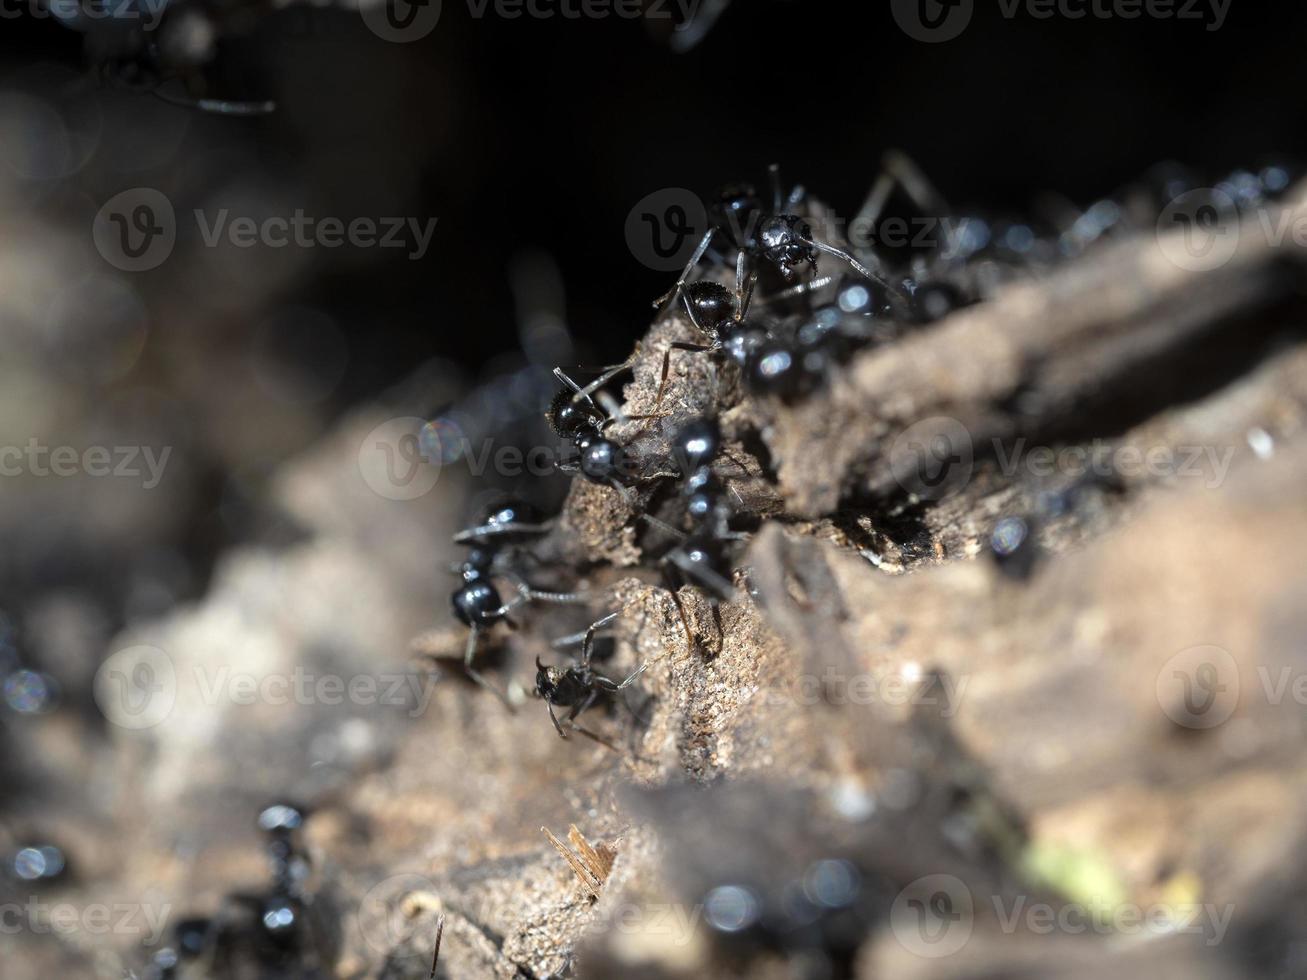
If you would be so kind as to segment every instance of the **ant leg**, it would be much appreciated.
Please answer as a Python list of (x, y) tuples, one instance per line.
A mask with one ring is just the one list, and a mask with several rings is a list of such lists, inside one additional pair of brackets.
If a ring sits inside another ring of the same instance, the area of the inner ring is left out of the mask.
[(685, 632), (687, 643), (687, 650), (692, 652), (696, 646), (694, 635), (690, 627), (686, 613), (678, 591), (677, 583), (670, 566), (664, 564), (663, 568), (666, 587), (670, 593)]
[(741, 293), (737, 277), (737, 307), (734, 319), (737, 324), (743, 321), (751, 305), (758, 274), (756, 270), (750, 272)]
[(646, 663), (640, 665), (637, 669), (621, 682), (615, 682), (608, 678), (595, 674), (596, 684), (604, 690), (610, 693), (616, 693), (622, 691), (632, 683), (645, 671), (649, 665), (647, 661)]
[(524, 585), (524, 591), (520, 594), (524, 597), (523, 601), (536, 601), (564, 605), (586, 604), (592, 597), (587, 593), (559, 593), (540, 591)]
[(439, 918), (437, 924), (437, 933), (435, 941), (435, 946), (431, 970), (428, 980), (435, 980), (437, 968), (439, 960), (440, 950), (445, 922), (445, 916), (442, 914)]
[(590, 600), (589, 593), (561, 593), (536, 590), (517, 575), (509, 574), (504, 576), (514, 585), (517, 595), (491, 614), (491, 617), (505, 616), (518, 606), (530, 601), (537, 601), (558, 604), (584, 604)]
[(470, 629), (463, 665), (465, 673), (473, 680), (496, 696), (510, 712), (516, 710), (507, 695), (494, 685), (473, 667), (473, 660), (476, 652), (481, 630), (475, 626)]
[(721, 349), (721, 343), (717, 342), (711, 345), (704, 345), (685, 342), (672, 342), (664, 353), (660, 375), (660, 380), (653, 413), (659, 413), (669, 377), (670, 360), (672, 350), (696, 353), (712, 353)]
[(550, 719), (559, 735), (562, 739), (567, 739), (568, 736), (560, 724), (554, 710), (551, 702), (545, 701)]
[(896, 150), (888, 151), (883, 159), (883, 165), (886, 171), (891, 174), (918, 208), (929, 213), (933, 211), (947, 213), (950, 209), (946, 200), (921, 169), (906, 153)]
[(586, 631), (582, 645), (582, 655), (581, 662), (584, 667), (589, 668), (593, 657), (593, 640), (595, 632), (618, 618), (619, 613), (613, 613), (592, 624)]
[(681, 541), (685, 541), (688, 536), (680, 530), (646, 513), (642, 513), (638, 517), (651, 526)]
[(197, 99), (189, 96), (179, 96), (168, 93), (156, 87), (150, 93), (162, 101), (171, 105), (194, 109), (213, 114), (235, 116), (251, 116), (266, 115), (276, 112), (277, 104), (273, 99), (255, 102), (201, 98)]
[(772, 299), (777, 300), (783, 300), (799, 296), (810, 292), (814, 292), (826, 287), (835, 281), (835, 276), (824, 276), (789, 287), (777, 293), (773, 294)]
[(656, 309), (662, 308), (669, 300), (673, 302), (679, 297), (687, 282), (690, 275), (708, 249), (716, 230), (710, 227), (705, 233), (690, 259), (673, 289), (657, 299), (652, 305)]
[(561, 649), (566, 647), (588, 642), (588, 638), (596, 631), (607, 625), (618, 617), (621, 613), (612, 613), (580, 632), (556, 639), (551, 642), (551, 646), (556, 649)]
[(555, 374), (574, 390), (573, 402), (584, 399), (590, 402), (590, 396), (603, 387), (614, 377), (631, 368), (637, 360), (638, 351), (621, 364), (607, 366), (601, 369), (600, 376), (583, 387), (578, 386), (564, 375), (559, 369), (555, 369)]
[(900, 289), (861, 263), (850, 254), (845, 251), (825, 243), (810, 239), (808, 243), (820, 251), (838, 258), (845, 262), (866, 279), (881, 286), (897, 298), (906, 300)]
[(734, 592), (734, 584), (710, 568), (696, 567), (690, 564), (689, 558), (673, 550), (667, 558), (683, 572), (699, 576), (701, 581), (693, 583), (724, 597), (730, 597)]
[(611, 424), (619, 424), (629, 420), (622, 411), (620, 403), (609, 393), (601, 390), (597, 394), (597, 398), (603, 411), (607, 417), (601, 427), (602, 430)]
[(590, 396), (594, 388), (583, 388), (578, 384), (560, 367), (555, 367), (552, 372), (558, 380), (574, 392), (573, 402), (584, 400), (597, 410), (599, 409)]
[(780, 175), (780, 167), (778, 163), (771, 163), (768, 168), (769, 178), (773, 194), (773, 203), (772, 214), (782, 214), (782, 208), (783, 196)]
[(489, 524), (461, 531), (453, 536), (454, 543), (465, 543), (480, 537), (490, 537), (502, 534), (515, 533), (545, 533), (550, 530), (553, 525), (549, 522), (536, 524), (513, 522), (514, 523)]
[(573, 707), (564, 721), (569, 730), (575, 731), (620, 754), (620, 750), (609, 741), (596, 733), (578, 724), (574, 719), (594, 704), (598, 697), (599, 691), (591, 691), (585, 701)]
[(854, 225), (869, 228), (877, 224), (895, 187), (902, 187), (914, 205), (925, 214), (943, 214), (949, 211), (947, 202), (916, 164), (905, 154), (900, 151), (888, 151), (883, 158), (881, 172), (854, 220)]

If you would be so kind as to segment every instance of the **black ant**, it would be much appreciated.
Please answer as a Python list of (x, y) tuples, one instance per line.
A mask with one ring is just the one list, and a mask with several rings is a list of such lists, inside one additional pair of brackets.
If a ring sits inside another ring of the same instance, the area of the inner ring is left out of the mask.
[(875, 283), (850, 277), (839, 285), (835, 301), (818, 306), (786, 337), (773, 330), (759, 343), (750, 345), (741, 362), (745, 384), (755, 393), (777, 396), (788, 401), (807, 395), (823, 383), (835, 365), (845, 362), (857, 350), (870, 344), (889, 342), (902, 334), (903, 326), (886, 295)]
[[(534, 589), (509, 570), (503, 568), (500, 559), (506, 547), (519, 544), (547, 532), (550, 527), (529, 504), (519, 501), (505, 501), (491, 507), (480, 524), (455, 534), (454, 542), (470, 546), (464, 561), (453, 568), (462, 577), (463, 583), (450, 597), (455, 617), (469, 628), (463, 663), (464, 670), (470, 678), (494, 694), (508, 707), (513, 707), (507, 696), (475, 669), (473, 662), (481, 635), (501, 620), (513, 626), (508, 614), (523, 603), (534, 601), (567, 604), (582, 601), (584, 597), (577, 594), (561, 594)], [(493, 581), (493, 577), (502, 577), (514, 583), (516, 594), (506, 603)]]
[[(214, 918), (190, 918), (179, 921), (174, 928), (174, 944), (156, 951), (145, 976), (151, 980), (172, 980), (183, 961), (204, 958), (210, 971), (230, 968), (229, 957), (243, 952), (238, 948), (245, 943), (260, 962), (270, 967), (285, 967), (300, 951), (311, 951), (310, 930), (305, 918), (311, 901), (306, 888), (311, 869), (300, 842), (300, 832), (308, 815), (304, 808), (283, 801), (264, 808), (257, 817), (258, 828), (265, 834), (265, 853), (268, 859), (272, 881), (271, 887), (264, 893), (238, 893), (227, 896), (224, 911)], [(233, 917), (232, 908), (246, 910), (247, 916)]]
[[(581, 635), (582, 653), (578, 661), (566, 667), (546, 666), (536, 659), (537, 675), (535, 693), (546, 702), (550, 719), (561, 738), (568, 738), (568, 731), (576, 731), (611, 748), (615, 747), (595, 733), (577, 724), (576, 719), (589, 708), (604, 694), (618, 694), (633, 683), (646, 670), (647, 663), (641, 665), (622, 681), (617, 682), (596, 672), (592, 667), (594, 635), (597, 631), (617, 619), (619, 613), (613, 613), (595, 622)], [(554, 707), (567, 708), (568, 712), (560, 722)], [(577, 638), (571, 637), (556, 642), (555, 646), (566, 645)]]
[[(158, 38), (168, 29), (170, 21), (161, 26), (133, 30), (110, 52), (102, 53), (96, 59), (95, 72), (104, 84), (136, 92), (145, 92), (171, 104), (215, 114), (234, 116), (255, 116), (276, 112), (276, 103), (270, 100), (248, 101), (193, 97), (185, 91), (202, 80), (199, 64), (194, 58), (179, 59), (164, 52), (182, 50), (183, 44), (163, 44)], [(211, 15), (190, 8), (181, 16), (200, 19), (210, 33), (218, 31)], [(164, 87), (179, 81), (184, 94), (175, 94)]]
[(712, 470), (712, 463), (724, 453), (720, 428), (714, 419), (697, 416), (685, 423), (672, 439), (672, 451), (680, 472), (681, 494), (690, 529), (684, 532), (649, 515), (642, 516), (646, 522), (678, 539), (679, 543), (663, 557), (662, 564), (669, 588), (688, 638), (692, 634), (677, 591), (683, 584), (692, 584), (704, 591), (720, 627), (719, 604), (735, 596), (731, 564), (725, 551), (731, 542), (744, 539), (747, 535), (729, 529), (734, 512), (727, 498), (728, 488)]
[(908, 321), (919, 324), (932, 323), (955, 311), (980, 301), (1015, 270), (1048, 263), (1056, 253), (1047, 236), (1025, 221), (991, 220), (977, 214), (947, 217), (953, 213), (944, 197), (910, 158), (898, 151), (885, 154), (881, 171), (852, 225), (870, 234), (878, 225), (896, 187), (901, 189), (934, 229), (927, 253), (914, 255), (907, 273), (896, 280), (906, 304), (901, 314)]
[(582, 388), (560, 368), (555, 368), (554, 373), (565, 386), (558, 391), (546, 413), (546, 419), (552, 430), (560, 437), (572, 440), (578, 456), (575, 460), (560, 463), (558, 468), (564, 472), (578, 472), (590, 482), (613, 487), (624, 493), (626, 487), (636, 482), (635, 465), (626, 448), (606, 436), (606, 430), (612, 424), (629, 421), (646, 421), (666, 417), (656, 412), (646, 415), (625, 416), (615, 401), (607, 398), (609, 406), (606, 411), (593, 399), (596, 391), (601, 399), (607, 399), (600, 386), (635, 363), (633, 359), (604, 369), (601, 378)]
[(744, 292), (745, 268), (765, 263), (776, 269), (784, 280), (791, 283), (798, 277), (797, 269), (805, 265), (816, 274), (818, 254), (824, 253), (840, 259), (866, 278), (892, 291), (893, 287), (848, 252), (814, 238), (809, 222), (794, 212), (806, 195), (802, 186), (795, 187), (788, 196), (783, 194), (778, 165), (772, 164), (769, 169), (773, 192), (772, 207), (767, 211), (756, 190), (749, 184), (731, 185), (723, 189), (709, 210), (709, 227), (695, 249), (674, 288), (654, 302), (655, 308), (660, 308), (669, 300), (675, 302), (686, 288), (690, 276), (717, 236), (724, 236), (737, 251), (737, 296)]

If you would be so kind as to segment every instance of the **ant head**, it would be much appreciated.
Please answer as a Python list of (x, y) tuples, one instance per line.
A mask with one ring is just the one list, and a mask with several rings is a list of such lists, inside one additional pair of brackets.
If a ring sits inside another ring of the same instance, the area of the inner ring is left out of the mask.
[(555, 699), (559, 686), (563, 680), (564, 670), (555, 666), (548, 666), (541, 664), (538, 655), (536, 659), (537, 675), (534, 694), (538, 697), (551, 702)]
[(775, 264), (787, 278), (792, 278), (795, 267), (801, 264), (815, 262), (816, 249), (812, 244), (811, 228), (807, 221), (796, 215), (771, 215), (762, 225), (759, 234), (759, 246), (767, 260)]
[(564, 388), (557, 392), (546, 414), (546, 419), (552, 430), (559, 436), (565, 438), (574, 438), (581, 433), (589, 431), (598, 431), (606, 420), (602, 412), (588, 399), (575, 400), (572, 390)]

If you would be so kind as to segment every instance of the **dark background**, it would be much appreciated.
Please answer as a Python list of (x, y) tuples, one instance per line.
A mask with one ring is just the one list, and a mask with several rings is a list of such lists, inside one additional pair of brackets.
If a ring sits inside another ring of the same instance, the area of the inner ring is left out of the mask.
[[(972, 25), (955, 41), (926, 45), (904, 36), (883, 3), (736, 1), (696, 50), (676, 55), (642, 21), (472, 18), (465, 2), (446, 0), (439, 27), (422, 41), (404, 46), (379, 42), (352, 12), (295, 9), (278, 13), (222, 53), (223, 76), (278, 98), (281, 111), (265, 120), (220, 119), (215, 131), (257, 146), (262, 166), (292, 173), (330, 167), (357, 145), (405, 162), (411, 214), (440, 216), (432, 253), (420, 264), (388, 259), (303, 287), (338, 313), (352, 353), (337, 400), (345, 404), (403, 376), (412, 364), (439, 351), (475, 367), (516, 342), (506, 269), (523, 248), (545, 249), (558, 261), (567, 288), (569, 323), (603, 358), (621, 358), (648, 322), (648, 300), (666, 288), (668, 276), (642, 267), (626, 247), (623, 222), (635, 202), (657, 188), (683, 186), (705, 194), (731, 178), (762, 180), (769, 161), (847, 214), (858, 207), (885, 148), (900, 147), (912, 154), (953, 201), (1024, 209), (1038, 190), (1054, 189), (1084, 203), (1170, 157), (1215, 174), (1277, 154), (1303, 156), (1302, 106), (1307, 76), (1299, 48), (1307, 15), (1297, 4), (1259, 5), (1234, 0), (1219, 32), (1193, 21), (1001, 18), (996, 1), (980, 0)], [(57, 24), (27, 20), (0, 24), (6, 65), (45, 59), (81, 64), (82, 39)], [(365, 213), (366, 189), (336, 182), (337, 214)]]

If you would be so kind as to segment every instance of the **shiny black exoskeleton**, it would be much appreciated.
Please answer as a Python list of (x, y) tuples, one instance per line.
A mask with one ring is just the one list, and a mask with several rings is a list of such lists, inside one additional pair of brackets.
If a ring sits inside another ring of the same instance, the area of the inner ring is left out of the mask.
[[(560, 464), (558, 468), (566, 472), (578, 472), (588, 481), (601, 485), (623, 487), (634, 481), (636, 468), (625, 447), (604, 435), (607, 426), (614, 420), (593, 401), (591, 387), (581, 388), (560, 367), (553, 372), (564, 384), (555, 397), (546, 413), (546, 420), (557, 435), (571, 440), (577, 454), (575, 460)], [(605, 379), (627, 367), (629, 363), (606, 369)]]
[(564, 387), (557, 392), (545, 417), (555, 433), (564, 438), (573, 439), (585, 433), (597, 434), (601, 432), (607, 423), (607, 417), (600, 408), (588, 399), (576, 399), (574, 390)]
[(791, 401), (805, 397), (820, 387), (833, 369), (867, 344), (889, 341), (899, 335), (902, 329), (886, 291), (876, 282), (851, 278), (840, 285), (835, 301), (818, 307), (787, 335), (773, 334), (750, 349), (743, 360), (745, 382), (752, 392)]
[(171, 943), (155, 952), (144, 976), (150, 980), (172, 980), (184, 963), (204, 959), (210, 969), (229, 975), (245, 975), (234, 965), (238, 962), (257, 964), (261, 969), (285, 974), (291, 967), (313, 966), (320, 953), (318, 936), (312, 933), (306, 917), (314, 897), (309, 893), (310, 862), (301, 842), (301, 831), (308, 815), (302, 806), (280, 801), (262, 809), (256, 823), (264, 835), (271, 882), (264, 892), (228, 894), (221, 911), (212, 918), (185, 918), (175, 924)]
[[(511, 708), (511, 703), (506, 695), (475, 669), (473, 663), (481, 635), (500, 622), (510, 622), (509, 614), (517, 607), (530, 601), (565, 603), (580, 601), (578, 596), (536, 590), (518, 577), (509, 561), (516, 547), (539, 537), (551, 528), (535, 508), (522, 500), (508, 500), (493, 504), (483, 514), (478, 524), (455, 535), (454, 541), (469, 548), (464, 560), (452, 568), (462, 581), (450, 596), (454, 617), (469, 629), (463, 660), (463, 669), (470, 678), (491, 692)], [(495, 578), (512, 582), (516, 593), (505, 602)], [(566, 417), (574, 421), (582, 416), (567, 413)]]
[(672, 452), (681, 474), (681, 492), (690, 529), (680, 544), (665, 556), (665, 567), (675, 570), (681, 581), (691, 583), (705, 590), (713, 602), (728, 600), (733, 593), (732, 570), (726, 551), (727, 543), (737, 537), (728, 527), (734, 512), (727, 499), (728, 489), (712, 470), (712, 464), (722, 452), (722, 436), (716, 420), (699, 416), (686, 422), (672, 439)]
[(758, 237), (758, 247), (761, 257), (778, 268), (787, 279), (793, 278), (798, 268), (805, 264), (816, 272), (818, 248), (813, 244), (811, 227), (808, 222), (793, 214), (776, 214), (768, 217), (762, 224)]
[[(535, 694), (545, 701), (551, 721), (560, 737), (567, 738), (569, 731), (576, 731), (611, 747), (608, 742), (576, 723), (576, 718), (590, 707), (604, 694), (618, 694), (635, 681), (648, 665), (642, 665), (621, 682), (614, 681), (596, 672), (591, 665), (596, 631), (614, 621), (618, 614), (614, 613), (592, 624), (583, 635), (581, 659), (567, 667), (547, 666), (536, 660), (537, 674)], [(568, 712), (560, 722), (554, 707), (567, 708)]]
[(485, 577), (488, 573), (488, 569), (479, 573), (480, 577), (467, 582), (452, 594), (451, 598), (454, 614), (459, 621), (469, 627), (487, 627), (503, 619), (506, 613), (501, 595), (491, 582)]
[(590, 482), (602, 485), (625, 484), (630, 482), (634, 475), (632, 462), (624, 447), (612, 440), (600, 435), (582, 434), (575, 443), (578, 453), (578, 467), (581, 474)]
[(709, 209), (709, 227), (695, 249), (674, 288), (654, 302), (657, 309), (670, 299), (675, 302), (686, 288), (691, 274), (716, 239), (724, 239), (736, 253), (736, 293), (742, 296), (746, 281), (752, 281), (763, 264), (774, 268), (785, 281), (795, 280), (799, 267), (806, 266), (816, 273), (819, 252), (839, 258), (867, 279), (880, 282), (887, 288), (893, 289), (848, 252), (814, 238), (810, 223), (794, 212), (806, 195), (801, 187), (794, 188), (787, 196), (783, 194), (778, 166), (769, 167), (773, 193), (770, 210), (766, 208), (756, 191), (747, 184), (733, 185), (723, 190)]
[(459, 533), (454, 539), (457, 543), (471, 545), (468, 554), (456, 569), (464, 583), (450, 596), (455, 617), (466, 626), (478, 629), (492, 625), (507, 616), (507, 609), (498, 590), (490, 579), (497, 557), (506, 546), (520, 544), (542, 534), (547, 528), (537, 510), (523, 501), (512, 500), (495, 504), (486, 511), (480, 524)]

